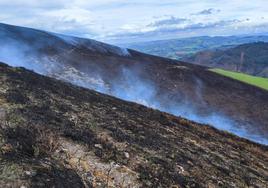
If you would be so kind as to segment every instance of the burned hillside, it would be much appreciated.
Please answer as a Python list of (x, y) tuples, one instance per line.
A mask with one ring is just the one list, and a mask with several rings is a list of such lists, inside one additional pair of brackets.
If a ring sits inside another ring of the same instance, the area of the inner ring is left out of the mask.
[(123, 101), (119, 99), (37, 74), (22, 68), (13, 68), (0, 63), (0, 111), (1, 135), (0, 172), (0, 184), (6, 187), (111, 187), (248, 187), (268, 187), (268, 151), (267, 147), (216, 129), (208, 125), (200, 124), (134, 103)]

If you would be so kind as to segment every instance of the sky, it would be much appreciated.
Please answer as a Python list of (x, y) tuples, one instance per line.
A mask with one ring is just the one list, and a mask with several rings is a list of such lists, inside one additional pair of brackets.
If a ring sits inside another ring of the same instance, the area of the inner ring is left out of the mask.
[(268, 0), (164, 0), (160, 1), (152, 0), (41, 0), (0, 0), (0, 22), (15, 25), (30, 27), (68, 35), (90, 38), (114, 44), (118, 44), (147, 41), (198, 36), (218, 36), (248, 34), (268, 33)]

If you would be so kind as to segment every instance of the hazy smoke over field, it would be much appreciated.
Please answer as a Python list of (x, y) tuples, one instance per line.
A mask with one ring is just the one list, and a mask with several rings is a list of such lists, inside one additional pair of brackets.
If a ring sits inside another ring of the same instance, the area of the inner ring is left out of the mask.
[[(263, 144), (268, 144), (268, 139), (253, 134), (244, 129), (234, 121), (223, 114), (212, 109), (208, 113), (202, 114), (196, 109), (195, 105), (190, 99), (183, 98), (182, 102), (175, 102), (163, 93), (164, 94), (159, 94), (155, 85), (154, 82), (147, 79), (142, 78), (139, 73), (139, 70), (122, 67), (121, 72), (115, 79), (108, 82), (103, 79), (102, 74), (92, 71), (82, 72), (78, 70), (70, 65), (63, 65), (62, 63), (58, 62), (56, 56), (44, 56), (35, 51), (28, 45), (23, 44), (13, 40), (0, 41), (1, 45), (0, 52), (0, 60), (12, 66), (21, 66), (34, 71), (38, 73), (58, 78), (59, 79), (67, 81), (80, 86), (96, 90), (100, 92), (112, 95), (125, 100), (135, 102), (179, 116), (181, 116), (200, 123), (210, 124), (219, 129), (226, 130), (242, 137), (244, 137)], [(203, 85), (202, 81), (197, 79), (196, 82), (196, 96), (200, 103), (203, 103), (202, 93)], [(126, 54), (126, 50), (121, 54)]]

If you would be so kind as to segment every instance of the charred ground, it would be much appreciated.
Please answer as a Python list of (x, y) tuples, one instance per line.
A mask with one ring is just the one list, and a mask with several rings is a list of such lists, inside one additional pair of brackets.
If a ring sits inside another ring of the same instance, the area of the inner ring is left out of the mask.
[[(258, 134), (263, 138), (268, 138), (268, 92), (263, 90), (219, 75), (210, 71), (205, 67), (145, 54), (136, 51), (123, 49), (113, 46), (92, 40), (58, 35), (48, 32), (2, 24), (0, 24), (0, 42), (3, 46), (8, 45), (6, 49), (1, 55), (8, 55), (6, 63), (12, 64), (12, 57), (19, 57), (15, 66), (23, 66), (38, 72), (40, 69), (42, 74), (76, 84), (81, 86), (98, 90), (99, 87), (106, 89), (105, 93), (122, 98), (120, 94), (127, 92), (128, 88), (139, 81), (138, 87), (145, 83), (149, 83), (141, 89), (148, 88), (147, 86), (153, 86), (154, 94), (145, 102), (156, 101), (160, 103), (160, 109), (177, 115), (177, 112), (184, 111), (179, 115), (189, 114), (193, 114), (192, 109), (198, 113), (202, 114), (206, 116), (217, 113), (222, 114), (231, 120), (235, 121), (236, 125), (232, 125), (230, 130), (234, 128), (248, 131), (250, 135)], [(129, 70), (130, 74), (134, 74), (134, 79), (127, 82), (129, 75), (124, 75), (124, 70)], [(139, 94), (140, 99), (152, 90), (148, 89)], [(119, 96), (117, 93), (118, 86), (126, 86), (120, 89)], [(134, 87), (132, 94), (139, 90)], [(101, 82), (96, 81), (96, 78), (100, 78)], [(177, 108), (184, 105), (187, 107)], [(127, 96), (125, 100), (130, 100)], [(14, 51), (19, 53), (12, 54)], [(190, 112), (187, 108), (191, 108)]]
[(9, 187), (25, 186), (34, 187), (109, 187), (245, 187), (249, 186), (264, 187), (268, 186), (268, 150), (266, 146), (259, 145), (225, 132), (219, 131), (209, 126), (200, 124), (181, 118), (177, 117), (133, 103), (123, 101), (115, 98), (36, 74), (21, 68), (12, 68), (4, 64), (0, 64), (0, 109), (1, 127), (0, 184)]

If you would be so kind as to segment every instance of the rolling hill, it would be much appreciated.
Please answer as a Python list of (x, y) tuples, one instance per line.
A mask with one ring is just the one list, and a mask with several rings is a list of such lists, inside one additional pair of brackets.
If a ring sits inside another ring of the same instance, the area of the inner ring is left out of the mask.
[(205, 67), (150, 55), (128, 49), (125, 49), (88, 39), (76, 38), (38, 30), (2, 24), (0, 26), (0, 60), (14, 66), (21, 66), (41, 74), (68, 82), (80, 86), (91, 89), (114, 96), (121, 99), (138, 103), (166, 112), (205, 124), (210, 124), (219, 129), (225, 130), (263, 144), (268, 144), (268, 94), (265, 90), (239, 82), (210, 71)]
[(24, 68), (14, 68), (0, 62), (0, 184), (4, 187), (53, 187), (57, 188), (86, 187), (204, 187), (268, 187), (268, 160), (268, 150), (267, 146), (260, 145), (216, 129), (210, 126), (200, 124), (134, 103), (128, 102), (106, 95), (51, 78), (39, 75)]
[(192, 56), (193, 57), (185, 58), (184, 60), (192, 63), (206, 66), (216, 68), (220, 68), (228, 70), (250, 74), (255, 76), (268, 77), (268, 43), (260, 42), (254, 43), (244, 44), (231, 48), (223, 50), (210, 50), (199, 52)]
[(180, 60), (187, 57), (191, 56), (201, 51), (207, 50), (222, 49), (227, 49), (239, 45), (247, 43), (261, 42), (268, 42), (268, 35), (261, 35), (259, 36), (224, 36), (208, 37), (208, 36), (188, 38), (177, 39), (163, 40), (146, 42), (142, 43), (124, 44), (120, 45), (122, 46), (137, 50), (146, 53), (158, 56), (160, 56)]

